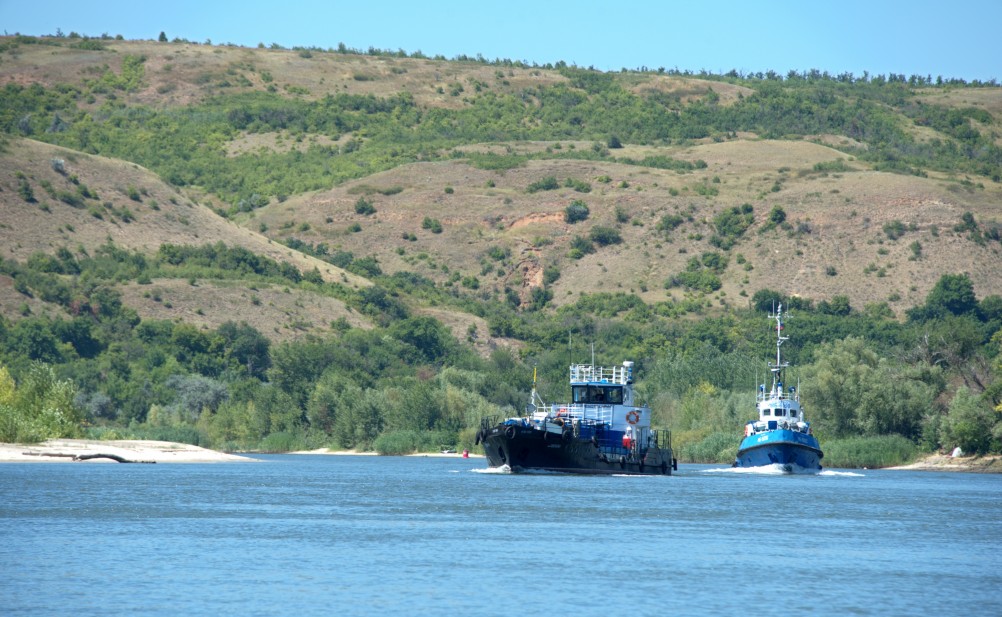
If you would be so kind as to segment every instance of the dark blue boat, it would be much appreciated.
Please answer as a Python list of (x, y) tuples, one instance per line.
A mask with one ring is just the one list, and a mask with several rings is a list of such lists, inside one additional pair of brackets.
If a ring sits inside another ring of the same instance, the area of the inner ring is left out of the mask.
[(517, 473), (537, 471), (609, 475), (669, 475), (678, 467), (672, 453), (669, 431), (651, 428), (651, 408), (634, 399), (633, 362), (624, 362), (621, 366), (601, 367), (589, 364), (575, 364), (570, 367), (571, 402), (551, 405), (543, 403), (536, 389), (534, 374), (532, 394), (524, 416), (502, 419), (484, 418), (477, 434), (477, 443), (482, 443), (489, 466)]
[(816, 473), (821, 471), (822, 450), (803, 413), (797, 387), (784, 387), (784, 370), (790, 366), (781, 360), (781, 345), (789, 338), (782, 335), (784, 324), (781, 304), (776, 313), (769, 316), (776, 321), (777, 347), (775, 364), (769, 363), (772, 379), (772, 387), (767, 392), (765, 384), (760, 385), (757, 400), (758, 419), (749, 421), (745, 426), (745, 436), (742, 440), (733, 466), (742, 468), (773, 467), (785, 473)]

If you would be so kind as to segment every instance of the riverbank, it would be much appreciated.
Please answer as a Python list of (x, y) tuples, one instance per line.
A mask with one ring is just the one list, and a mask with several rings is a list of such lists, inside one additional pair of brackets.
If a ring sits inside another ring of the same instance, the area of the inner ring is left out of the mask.
[(75, 439), (55, 439), (35, 444), (16, 444), (0, 443), (0, 462), (71, 462), (104, 463), (123, 462), (148, 463), (203, 463), (226, 462), (252, 462), (252, 458), (220, 452), (187, 444), (147, 440), (118, 440), (110, 441)]
[(907, 465), (891, 467), (887, 469), (900, 470), (939, 471), (950, 472), (985, 473), (1002, 473), (1002, 456), (996, 455), (974, 456), (964, 456), (954, 457), (942, 454), (933, 454)]
[[(353, 456), (379, 456), (379, 453), (372, 451), (340, 450), (332, 450), (325, 448), (321, 448), (313, 450), (291, 452), (288, 454), (314, 454), (340, 456), (350, 455)], [(421, 457), (463, 458), (463, 452), (422, 452), (403, 455), (404, 456)], [(477, 454), (469, 452), (467, 458), (484, 458), (484, 454)]]

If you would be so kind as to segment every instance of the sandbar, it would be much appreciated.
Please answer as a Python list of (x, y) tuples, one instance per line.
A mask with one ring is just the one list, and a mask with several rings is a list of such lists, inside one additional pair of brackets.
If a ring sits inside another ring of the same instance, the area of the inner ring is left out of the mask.
[(50, 463), (57, 462), (92, 463), (116, 463), (115, 457), (134, 463), (182, 463), (253, 462), (253, 458), (220, 452), (188, 444), (149, 440), (117, 440), (54, 439), (35, 444), (20, 444), (0, 443), (0, 462), (33, 462)]

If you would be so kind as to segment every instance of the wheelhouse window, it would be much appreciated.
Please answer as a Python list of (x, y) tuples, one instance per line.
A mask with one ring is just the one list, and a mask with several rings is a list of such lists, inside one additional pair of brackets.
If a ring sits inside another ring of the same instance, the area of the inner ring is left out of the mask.
[(791, 410), (790, 412), (790, 416), (792, 417), (796, 417), (798, 416), (798, 412), (795, 410)]
[(765, 416), (770, 416), (771, 414), (771, 409), (763, 409), (762, 415)]
[(572, 386), (572, 399), (575, 404), (598, 404), (602, 405), (611, 404), (622, 404), (623, 400), (623, 390), (621, 387), (609, 386)]
[(774, 411), (774, 415), (777, 416), (785, 416), (786, 414), (786, 410), (784, 409), (775, 409)]

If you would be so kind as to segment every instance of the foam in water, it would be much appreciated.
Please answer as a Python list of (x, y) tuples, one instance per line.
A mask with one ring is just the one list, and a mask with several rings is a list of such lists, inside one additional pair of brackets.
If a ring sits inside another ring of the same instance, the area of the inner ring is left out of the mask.
[(763, 475), (802, 475), (820, 475), (817, 470), (809, 470), (794, 466), (792, 472), (786, 471), (782, 465), (778, 464), (767, 465), (754, 467), (733, 467), (709, 469), (700, 471), (708, 473), (727, 473), (740, 474)]
[(503, 465), (498, 467), (475, 468), (471, 470), (475, 473), (490, 474), (508, 474), (512, 473), (510, 467), (507, 465)]
[(855, 472), (843, 471), (823, 470), (819, 475), (823, 476), (842, 477), (865, 477), (864, 474)]

